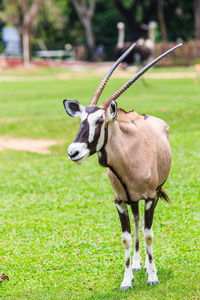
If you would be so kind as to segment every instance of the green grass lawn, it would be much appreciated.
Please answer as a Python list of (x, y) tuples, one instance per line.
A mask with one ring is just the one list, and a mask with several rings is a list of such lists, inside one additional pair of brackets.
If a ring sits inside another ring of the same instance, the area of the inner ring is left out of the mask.
[[(54, 76), (58, 72), (38, 71), (38, 76), (44, 76), (44, 80), (23, 82), (1, 82), (0, 87), (0, 135), (13, 138), (54, 139), (58, 141), (58, 145), (52, 147), (52, 153), (46, 155), (22, 151), (6, 150), (0, 151), (0, 274), (5, 273), (11, 280), (0, 283), (0, 299), (96, 299), (114, 300), (120, 299), (199, 299), (200, 290), (199, 257), (199, 224), (200, 132), (200, 86), (195, 85), (192, 79), (155, 80), (147, 79), (147, 87), (139, 81), (118, 99), (118, 106), (128, 110), (134, 109), (140, 114), (145, 113), (163, 118), (170, 127), (170, 137), (173, 154), (173, 161), (170, 176), (165, 186), (173, 204), (172, 206), (160, 201), (156, 209), (154, 220), (154, 254), (160, 285), (148, 287), (146, 283), (147, 277), (144, 270), (136, 273), (132, 291), (120, 292), (120, 286), (124, 273), (124, 252), (121, 240), (121, 228), (117, 212), (113, 200), (113, 193), (108, 180), (106, 169), (99, 166), (96, 154), (89, 158), (80, 166), (69, 161), (67, 157), (67, 147), (73, 140), (80, 124), (77, 119), (68, 117), (63, 107), (62, 100), (66, 98), (79, 100), (83, 105), (88, 105), (101, 79), (97, 78), (77, 79), (78, 75), (69, 80), (54, 80)], [(102, 96), (101, 102), (119, 88), (126, 80), (122, 79), (110, 79)], [(145, 261), (145, 252), (141, 233), (141, 250), (142, 260)], [(45, 75), (51, 76), (51, 80), (45, 81)], [(140, 206), (142, 214), (144, 204), (141, 200)]]

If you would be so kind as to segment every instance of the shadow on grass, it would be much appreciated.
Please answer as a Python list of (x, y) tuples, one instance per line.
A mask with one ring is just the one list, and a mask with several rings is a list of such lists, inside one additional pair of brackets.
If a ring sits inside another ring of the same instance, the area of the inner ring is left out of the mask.
[(125, 292), (120, 290), (120, 284), (123, 278), (124, 273), (122, 271), (121, 276), (121, 280), (120, 282), (117, 278), (117, 281), (119, 281), (119, 286), (112, 289), (112, 291), (102, 291), (102, 293), (96, 293), (93, 290), (93, 294), (88, 297), (87, 296), (87, 300), (109, 300), (128, 299), (132, 299), (132, 297), (137, 297), (135, 296), (143, 297), (140, 299), (145, 299), (146, 296), (152, 294), (152, 298), (154, 294), (160, 295), (162, 298), (163, 292), (163, 288), (165, 285), (165, 290), (168, 285), (167, 283), (172, 280), (173, 280), (174, 276), (173, 271), (170, 267), (170, 269), (159, 268), (158, 271), (158, 276), (160, 281), (160, 285), (147, 286), (147, 279), (148, 277), (145, 270), (144, 269), (140, 270), (142, 271), (134, 272), (135, 281), (132, 285), (133, 288), (130, 290), (125, 291)]

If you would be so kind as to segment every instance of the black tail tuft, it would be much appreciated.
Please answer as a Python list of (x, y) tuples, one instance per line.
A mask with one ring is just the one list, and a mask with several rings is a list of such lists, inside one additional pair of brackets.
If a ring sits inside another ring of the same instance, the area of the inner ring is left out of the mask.
[(165, 190), (161, 188), (159, 192), (159, 198), (161, 198), (161, 199), (166, 201), (167, 203), (172, 204), (172, 203), (169, 197), (165, 191), (163, 191)]

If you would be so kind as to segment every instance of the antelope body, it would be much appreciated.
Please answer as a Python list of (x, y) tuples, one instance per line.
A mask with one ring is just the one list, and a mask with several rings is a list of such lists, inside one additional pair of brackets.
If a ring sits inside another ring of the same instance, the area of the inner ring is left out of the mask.
[[(146, 258), (145, 265), (148, 275), (148, 285), (158, 284), (157, 271), (154, 263), (152, 246), (153, 240), (153, 232), (152, 227), (154, 211), (159, 197), (164, 199), (169, 202), (169, 198), (162, 188), (162, 186), (168, 178), (171, 162), (171, 152), (168, 135), (168, 126), (163, 120), (147, 115), (140, 115), (133, 111), (127, 112), (117, 107), (115, 100), (135, 81), (147, 70), (160, 59), (178, 47), (178, 45), (162, 55), (149, 64), (139, 72), (100, 106), (96, 106), (98, 100), (109, 78), (117, 66), (129, 52), (133, 46), (117, 61), (101, 82), (88, 107), (84, 107), (75, 100), (64, 100), (64, 107), (69, 115), (75, 117), (80, 117), (81, 123), (78, 133), (73, 143), (69, 146), (68, 151), (69, 158), (73, 161), (79, 163), (83, 163), (85, 158), (97, 152), (99, 159), (99, 163), (103, 166), (108, 168), (108, 174), (114, 193), (114, 198), (121, 222), (122, 230), (122, 241), (125, 252), (125, 272), (121, 287), (122, 291), (132, 288), (131, 282), (134, 281), (132, 270), (137, 271), (141, 269), (141, 260), (139, 250), (139, 241), (140, 219), (138, 204), (141, 199), (145, 200), (145, 209), (143, 219), (143, 229), (146, 251)], [(132, 244), (130, 223), (128, 213), (127, 204), (131, 206), (134, 221), (135, 233), (134, 254), (131, 266), (131, 244)]]

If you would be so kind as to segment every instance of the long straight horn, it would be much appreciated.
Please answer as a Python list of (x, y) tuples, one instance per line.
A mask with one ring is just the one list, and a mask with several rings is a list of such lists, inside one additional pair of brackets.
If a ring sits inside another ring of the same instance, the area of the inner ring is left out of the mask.
[(115, 100), (125, 91), (140, 77), (150, 68), (159, 61), (166, 56), (176, 49), (182, 45), (181, 43), (177, 45), (164, 53), (158, 57), (148, 64), (142, 69), (133, 77), (117, 91), (104, 102), (101, 106), (101, 107), (106, 108), (109, 106), (113, 99), (114, 100)]
[(114, 64), (108, 72), (104, 77), (96, 91), (89, 105), (90, 106), (95, 106), (97, 103), (100, 96), (103, 91), (108, 80), (114, 71), (117, 67), (123, 60), (132, 50), (134, 47), (136, 43), (135, 43), (130, 47), (129, 47), (127, 51), (123, 53), (123, 54)]

